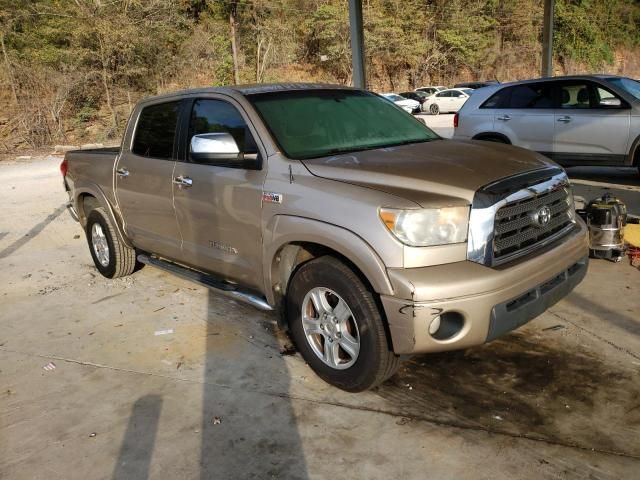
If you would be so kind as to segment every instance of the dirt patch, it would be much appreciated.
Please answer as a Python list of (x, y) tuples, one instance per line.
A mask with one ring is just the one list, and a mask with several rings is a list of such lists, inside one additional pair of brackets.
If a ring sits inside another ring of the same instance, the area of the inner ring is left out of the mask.
[(401, 414), (506, 432), (636, 456), (640, 456), (640, 439), (637, 434), (640, 424), (640, 408), (635, 408), (640, 402), (640, 387), (637, 375), (621, 371), (584, 352), (577, 352), (557, 344), (538, 343), (519, 334), (513, 334), (503, 339), (468, 351), (417, 356), (405, 364), (399, 373), (379, 388), (376, 392), (389, 402), (390, 408)]

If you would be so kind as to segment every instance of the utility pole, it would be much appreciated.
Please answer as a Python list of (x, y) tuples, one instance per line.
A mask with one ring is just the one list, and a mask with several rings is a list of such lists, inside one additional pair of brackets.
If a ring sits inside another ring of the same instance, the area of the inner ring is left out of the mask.
[(553, 41), (554, 19), (554, 14), (555, 0), (544, 0), (543, 36), (542, 45), (543, 50), (542, 53), (541, 77), (549, 77), (553, 76)]
[(350, 33), (351, 39), (352, 61), (352, 78), (353, 86), (360, 88), (366, 88), (366, 79), (364, 45), (362, 7), (362, 0), (349, 0)]

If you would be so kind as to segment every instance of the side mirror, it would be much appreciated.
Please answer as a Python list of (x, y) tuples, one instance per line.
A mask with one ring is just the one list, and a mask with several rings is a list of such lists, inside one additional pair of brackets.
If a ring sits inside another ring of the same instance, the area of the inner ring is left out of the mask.
[[(226, 132), (212, 132), (214, 133), (199, 134), (192, 137), (190, 143), (190, 158), (198, 162), (206, 163), (212, 165), (223, 166), (231, 168), (242, 168), (254, 170), (259, 170), (261, 167), (261, 161), (256, 147), (248, 152), (241, 152), (239, 147), (232, 135)], [(246, 140), (249, 145), (255, 145), (251, 136)]]
[(609, 97), (607, 98), (601, 99), (599, 105), (603, 107), (618, 107), (622, 106), (622, 104), (620, 99), (616, 97)]
[(238, 160), (240, 152), (235, 140), (231, 134), (223, 132), (216, 132), (210, 133), (194, 135), (191, 139), (190, 146), (191, 157), (196, 160)]

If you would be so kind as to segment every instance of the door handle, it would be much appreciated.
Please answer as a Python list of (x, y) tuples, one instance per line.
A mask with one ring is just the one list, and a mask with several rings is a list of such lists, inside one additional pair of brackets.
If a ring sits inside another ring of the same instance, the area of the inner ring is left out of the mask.
[(498, 119), (496, 120), (504, 121), (508, 121), (512, 118), (508, 115), (504, 115), (496, 118)]
[(565, 116), (557, 119), (558, 122), (568, 123), (571, 122), (571, 117), (567, 116)]
[(173, 183), (181, 187), (187, 188), (192, 186), (193, 185), (193, 181), (190, 177), (179, 176), (174, 178)]
[(129, 176), (129, 171), (125, 168), (118, 168), (120, 169), (116, 169), (116, 174), (121, 177), (125, 177)]

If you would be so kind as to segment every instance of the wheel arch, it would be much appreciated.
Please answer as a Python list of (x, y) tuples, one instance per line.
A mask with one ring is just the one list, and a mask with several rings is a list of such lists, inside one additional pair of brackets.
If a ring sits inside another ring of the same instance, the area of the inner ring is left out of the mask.
[(282, 313), (279, 319), (281, 327), (286, 327), (286, 314), (282, 301), (286, 295), (290, 280), (301, 265), (319, 256), (328, 255), (334, 256), (350, 267), (374, 293), (392, 295), (393, 289), (387, 274), (385, 265), (372, 248), (360, 237), (346, 229), (319, 221), (299, 217), (275, 216), (265, 232), (265, 238), (271, 237), (272, 241), (264, 249), (263, 266), (266, 297), (270, 304), (277, 305)]
[(133, 248), (133, 245), (124, 233), (121, 222), (113, 210), (110, 203), (102, 191), (98, 189), (87, 187), (77, 188), (74, 194), (76, 211), (81, 225), (85, 227), (87, 222), (87, 218), (90, 212), (95, 208), (100, 207), (104, 208), (120, 240), (127, 246)]
[(471, 140), (491, 141), (494, 139), (498, 139), (504, 143), (511, 145), (512, 143), (509, 138), (505, 135), (501, 133), (497, 132), (483, 132), (473, 136)]
[(633, 142), (632, 142), (628, 157), (628, 165), (633, 166), (640, 168), (640, 134)]

